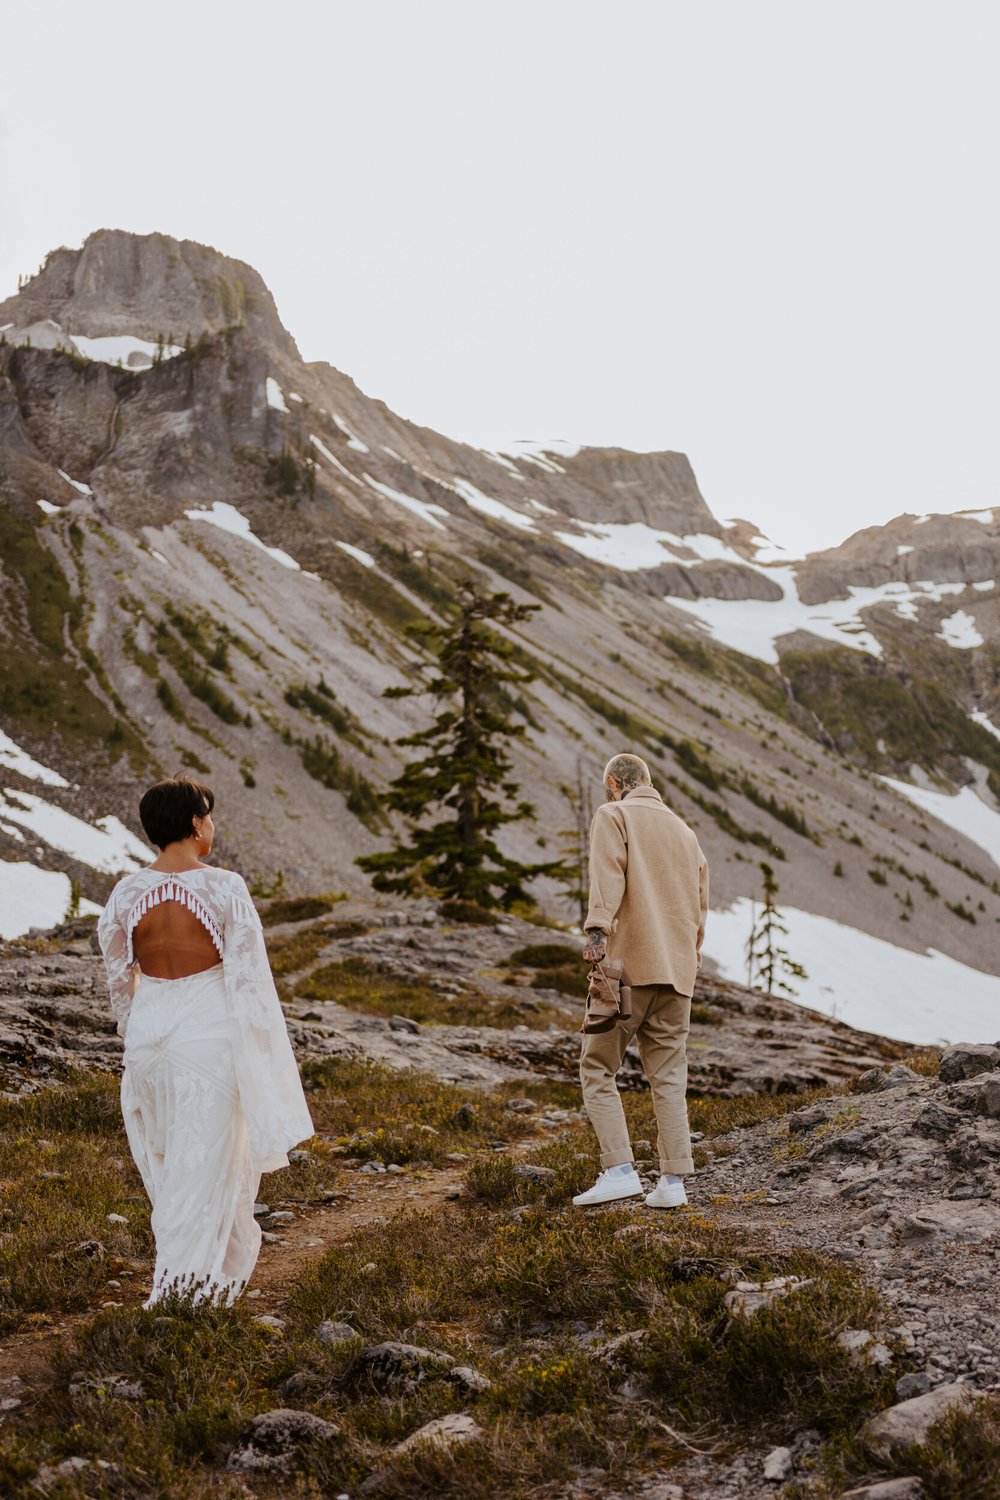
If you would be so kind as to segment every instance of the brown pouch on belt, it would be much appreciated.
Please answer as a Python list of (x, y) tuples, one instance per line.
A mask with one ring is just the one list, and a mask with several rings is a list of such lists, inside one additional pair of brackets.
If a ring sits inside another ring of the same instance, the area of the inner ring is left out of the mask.
[(620, 1021), (629, 1019), (631, 1015), (631, 989), (621, 959), (605, 959), (591, 967), (588, 976), (588, 988), (586, 1012), (580, 1031), (588, 1034), (605, 1032), (611, 1029)]

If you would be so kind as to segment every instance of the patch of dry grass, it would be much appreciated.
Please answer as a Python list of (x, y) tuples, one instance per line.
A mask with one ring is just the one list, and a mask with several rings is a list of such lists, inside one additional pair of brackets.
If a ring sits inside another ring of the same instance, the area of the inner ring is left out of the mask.
[(360, 957), (324, 964), (296, 986), (295, 994), (298, 999), (335, 1002), (353, 1010), (385, 1017), (400, 1014), (424, 1024), (510, 1027), (520, 1024), (537, 1026), (552, 1021), (565, 1027), (566, 1019), (563, 1013), (529, 996), (494, 997), (471, 991), (454, 994), (442, 992), (425, 983), (399, 975), (369, 959)]

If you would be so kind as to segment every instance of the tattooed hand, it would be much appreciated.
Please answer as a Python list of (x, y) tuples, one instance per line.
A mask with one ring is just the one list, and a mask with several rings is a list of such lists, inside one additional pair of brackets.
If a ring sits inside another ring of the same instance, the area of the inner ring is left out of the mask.
[(607, 934), (601, 929), (593, 928), (587, 930), (587, 941), (582, 951), (582, 956), (584, 963), (591, 964), (602, 962), (606, 956), (607, 950)]

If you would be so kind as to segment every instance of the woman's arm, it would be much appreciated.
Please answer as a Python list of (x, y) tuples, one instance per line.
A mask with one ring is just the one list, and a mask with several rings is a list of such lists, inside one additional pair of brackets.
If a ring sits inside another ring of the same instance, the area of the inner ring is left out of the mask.
[(261, 922), (243, 878), (232, 873), (224, 918), (224, 959), (227, 999), (233, 1024), (233, 1046), (240, 1096), (248, 1131), (252, 1162), (256, 1171), (269, 1172), (288, 1165), (287, 1150), (315, 1133), (283, 1014), (270, 969)]
[(136, 964), (128, 958), (128, 937), (126, 929), (113, 909), (113, 894), (99, 919), (97, 931), (106, 969), (111, 1007), (116, 1018), (118, 1035), (125, 1038), (137, 977)]

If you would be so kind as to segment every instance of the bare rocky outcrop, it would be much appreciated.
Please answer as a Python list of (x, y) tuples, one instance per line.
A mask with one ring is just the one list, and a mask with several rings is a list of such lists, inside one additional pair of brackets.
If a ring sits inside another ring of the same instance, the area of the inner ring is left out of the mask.
[[(337, 908), (342, 926), (368, 928), (358, 936), (332, 937), (299, 973), (283, 980), (290, 1035), (299, 1058), (367, 1057), (393, 1067), (417, 1067), (449, 1080), (484, 1086), (503, 1078), (541, 1076), (576, 1079), (583, 1001), (545, 987), (543, 970), (507, 969), (511, 954), (538, 940), (538, 928), (510, 916), (499, 926), (447, 927), (431, 907), (374, 909), (367, 903), (340, 903)], [(865, 1070), (888, 1066), (904, 1047), (852, 1029), (789, 1002), (704, 975), (695, 990), (697, 1010), (690, 1050), (689, 1075), (692, 1092), (727, 1096), (757, 1092), (784, 1093), (842, 1082)], [(0, 945), (0, 1088), (9, 1093), (29, 1091), (75, 1067), (118, 1071), (122, 1047), (108, 1003), (104, 965), (95, 948), (92, 921), (82, 920), (45, 939)], [(386, 976), (428, 986), (441, 994), (440, 1024), (422, 1024), (407, 1017), (362, 1014), (343, 1003), (294, 995), (299, 979), (324, 963), (348, 962), (362, 957)], [(515, 1009), (524, 1018), (504, 1027), (447, 1024), (447, 995), (480, 995)], [(626, 1086), (646, 1087), (637, 1052), (630, 1047), (621, 1076)], [(325, 924), (323, 919), (270, 929), (277, 940)], [(565, 942), (567, 964), (579, 964), (579, 944)], [(537, 1023), (541, 1005), (561, 1019)]]

